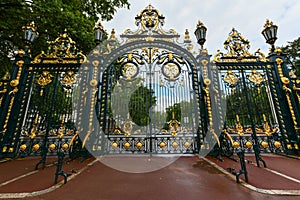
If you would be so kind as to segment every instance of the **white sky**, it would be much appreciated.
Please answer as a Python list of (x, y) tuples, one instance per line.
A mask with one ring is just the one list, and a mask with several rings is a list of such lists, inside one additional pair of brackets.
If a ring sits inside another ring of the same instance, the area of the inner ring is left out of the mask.
[(207, 48), (210, 54), (214, 55), (219, 48), (224, 53), (227, 51), (223, 48), (223, 44), (233, 27), (250, 41), (251, 48), (248, 52), (253, 53), (259, 48), (267, 55), (269, 47), (261, 33), (264, 24), (267, 18), (274, 22), (278, 27), (278, 38), (274, 46), (286, 46), (287, 41), (292, 41), (296, 39), (300, 36), (300, 0), (210, 0), (129, 0), (131, 5), (129, 10), (123, 8), (118, 10), (117, 13), (111, 21), (107, 22), (103, 22), (104, 28), (110, 33), (113, 27), (116, 31), (117, 35), (121, 34), (128, 28), (132, 30), (136, 30), (135, 17), (142, 10), (150, 4), (159, 10), (165, 17), (165, 24), (163, 27), (164, 30), (175, 29), (181, 36), (181, 41), (183, 41), (185, 29), (189, 29), (191, 38), (195, 42), (194, 30), (199, 19), (203, 22), (208, 29), (207, 34), (207, 39), (204, 48)]

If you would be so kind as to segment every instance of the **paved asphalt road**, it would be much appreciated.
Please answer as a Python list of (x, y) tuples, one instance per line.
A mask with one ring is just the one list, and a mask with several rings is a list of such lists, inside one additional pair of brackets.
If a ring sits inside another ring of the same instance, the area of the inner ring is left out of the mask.
[(272, 195), (262, 194), (246, 188), (240, 184), (238, 184), (197, 156), (191, 156), (189, 157), (181, 157), (170, 165), (162, 169), (156, 171), (145, 173), (129, 173), (118, 171), (106, 166), (100, 162), (96, 162), (83, 171), (74, 178), (68, 181), (68, 183), (53, 191), (39, 196), (30, 197), (24, 199), (37, 200), (59, 199), (68, 200), (117, 200), (121, 199), (126, 200), (203, 200), (209, 199), (226, 200), (279, 200), (293, 200), (300, 199), (300, 196), (292, 196)]

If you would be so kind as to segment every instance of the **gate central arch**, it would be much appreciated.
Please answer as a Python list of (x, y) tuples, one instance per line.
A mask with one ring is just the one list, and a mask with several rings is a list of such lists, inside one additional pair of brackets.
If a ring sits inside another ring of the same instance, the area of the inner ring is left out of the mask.
[(131, 48), (125, 52), (119, 51), (119, 57), (112, 62), (100, 78), (101, 82), (106, 86), (101, 86), (99, 102), (105, 99), (106, 104), (99, 106), (99, 113), (100, 125), (108, 139), (106, 150), (116, 153), (132, 151), (147, 152), (154, 152), (183, 153), (187, 152), (194, 153), (198, 148), (197, 139), (202, 132), (200, 109), (200, 101), (199, 80), (196, 67), (196, 63), (191, 63), (180, 54), (172, 50), (169, 46), (173, 45), (174, 50), (179, 48), (173, 44), (167, 42), (162, 46), (163, 41), (157, 41), (155, 42), (137, 42), (136, 45), (130, 43)]

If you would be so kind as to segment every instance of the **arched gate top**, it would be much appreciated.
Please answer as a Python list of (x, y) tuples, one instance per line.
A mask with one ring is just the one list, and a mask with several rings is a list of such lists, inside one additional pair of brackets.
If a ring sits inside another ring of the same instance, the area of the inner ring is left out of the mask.
[(195, 57), (186, 49), (176, 44), (163, 40), (155, 40), (153, 41), (135, 41), (127, 43), (115, 49), (109, 54), (106, 55), (103, 63), (103, 67), (106, 68), (115, 60), (119, 58), (121, 56), (127, 53), (137, 49), (148, 48), (159, 48), (164, 49), (181, 56), (183, 58), (191, 65), (193, 71), (194, 70), (195, 70), (198, 64), (198, 63)]
[(194, 69), (198, 64), (196, 57), (199, 53), (193, 49), (193, 45), (189, 35), (189, 31), (185, 30), (184, 41), (179, 43), (180, 36), (173, 28), (168, 31), (163, 30), (164, 20), (165, 18), (157, 9), (150, 5), (149, 5), (139, 13), (135, 18), (135, 23), (138, 27), (138, 29), (134, 31), (127, 29), (120, 35), (121, 41), (118, 40), (113, 29), (109, 38), (101, 44), (94, 50), (93, 54), (97, 54), (103, 56), (103, 67), (106, 68), (115, 60), (119, 58), (120, 56), (138, 49), (147, 48), (157, 48), (166, 50), (176, 54), (180, 56), (186, 60)]

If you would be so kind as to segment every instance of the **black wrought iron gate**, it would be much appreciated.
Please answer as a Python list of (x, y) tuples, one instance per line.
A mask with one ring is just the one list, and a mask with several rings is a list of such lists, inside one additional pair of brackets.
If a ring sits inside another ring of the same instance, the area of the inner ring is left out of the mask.
[(240, 149), (250, 153), (275, 152), (297, 153), (300, 145), (299, 81), (287, 64), (285, 57), (278, 48), (266, 58), (259, 50), (253, 54), (248, 52), (250, 46), (249, 41), (233, 28), (224, 44), (228, 52), (224, 54), (219, 50), (211, 62), (207, 50), (194, 51), (187, 29), (183, 43), (177, 42), (180, 36), (173, 30), (166, 31), (161, 28), (164, 23), (164, 18), (158, 10), (149, 5), (135, 19), (139, 28), (135, 32), (128, 29), (120, 36), (122, 41), (117, 40), (114, 29), (109, 38), (96, 47), (88, 56), (82, 55), (66, 32), (50, 44), (48, 52), (43, 52), (32, 60), (27, 53), (21, 50), (16, 58), (13, 71), (0, 81), (0, 157), (13, 157), (20, 156), (57, 154), (62, 151), (66, 153), (73, 150), (75, 143), (79, 149), (87, 148), (93, 155), (114, 154), (138, 154), (143, 153), (160, 154), (207, 153), (213, 148), (228, 155)]
[[(205, 83), (202, 73), (208, 73), (196, 56), (197, 52), (193, 48), (188, 31), (186, 31), (184, 43), (177, 43), (179, 35), (173, 30), (165, 31), (161, 28), (165, 18), (152, 6), (147, 6), (136, 18), (136, 23), (140, 28), (135, 31), (127, 30), (120, 36), (123, 41), (121, 45), (117, 42), (114, 31), (112, 31), (110, 38), (95, 48), (89, 57), (86, 69), (93, 69), (88, 72), (82, 70), (81, 74), (85, 83), (96, 83), (82, 87), (82, 91), (87, 91), (86, 96), (93, 101), (86, 103), (79, 101), (78, 105), (87, 105), (77, 108), (81, 110), (88, 110), (90, 105), (95, 105), (97, 116), (88, 112), (79, 117), (89, 119), (91, 123), (87, 126), (82, 126), (82, 130), (83, 145), (96, 155), (101, 154), (163, 153), (170, 154), (195, 153), (205, 149), (212, 149), (213, 143), (217, 142), (213, 138), (218, 139), (218, 130), (207, 135), (208, 127), (213, 130), (212, 115), (212, 107), (210, 102), (209, 83)], [(209, 63), (207, 52), (203, 51), (206, 56), (204, 60)], [(101, 128), (91, 126), (96, 123)], [(92, 98), (96, 95), (96, 99)]]
[(10, 80), (10, 85), (6, 84), (6, 93), (2, 96), (3, 100), (1, 107), (0, 129), (1, 133), (0, 139), (1, 157), (34, 156), (41, 155), (45, 158), (48, 155), (57, 155), (59, 151), (68, 154), (74, 146), (73, 143), (78, 135), (75, 122), (76, 120), (76, 113), (72, 108), (72, 99), (74, 87), (78, 85), (77, 73), (81, 64), (85, 60), (85, 56), (77, 51), (74, 41), (64, 31), (56, 40), (51, 43), (47, 52), (43, 52), (32, 60), (28, 55), (27, 52), (19, 51)]
[(180, 55), (165, 49), (158, 48), (157, 42), (150, 45), (142, 44), (143, 48), (137, 49), (119, 57), (104, 71), (105, 76), (102, 77), (102, 84), (99, 101), (101, 102), (104, 98), (106, 103), (99, 107), (99, 119), (104, 120), (103, 125), (103, 130), (107, 139), (105, 150), (110, 153), (141, 152), (145, 153), (149, 152), (154, 153), (194, 153), (199, 148), (197, 142), (197, 136), (201, 131), (200, 107), (198, 74), (192, 65)]
[(226, 117), (223, 132), (229, 136), (232, 144), (232, 150), (236, 151), (240, 149), (246, 152), (254, 152), (255, 154), (273, 152), (279, 153), (284, 152), (296, 152), (298, 148), (299, 138), (298, 128), (299, 114), (299, 100), (296, 93), (292, 88), (297, 88), (295, 80), (292, 82), (293, 71), (284, 62), (284, 55), (282, 55), (281, 50), (277, 49), (267, 57), (258, 50), (253, 54), (248, 52), (250, 45), (248, 40), (243, 37), (240, 33), (233, 29), (230, 33), (228, 38), (224, 43), (225, 49), (229, 50), (225, 55), (220, 51), (214, 56), (215, 70), (212, 70), (216, 87), (220, 88), (221, 95), (225, 102), (223, 111)]

